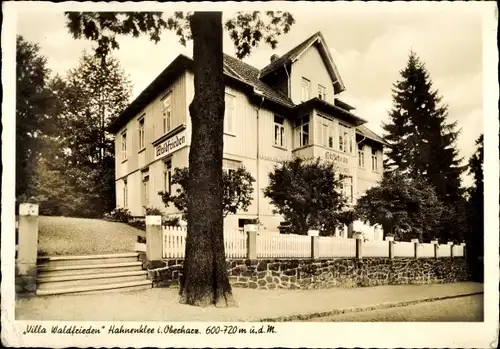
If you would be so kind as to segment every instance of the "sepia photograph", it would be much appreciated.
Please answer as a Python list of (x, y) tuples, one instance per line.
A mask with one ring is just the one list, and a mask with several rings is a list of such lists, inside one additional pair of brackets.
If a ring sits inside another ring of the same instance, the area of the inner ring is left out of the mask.
[(2, 291), (2, 343), (7, 346), (302, 347), (443, 347), (485, 348), (498, 346), (499, 202), (497, 7), (495, 3), (403, 2), (133, 3), (58, 3), (21, 1), (4, 3), (2, 31)]

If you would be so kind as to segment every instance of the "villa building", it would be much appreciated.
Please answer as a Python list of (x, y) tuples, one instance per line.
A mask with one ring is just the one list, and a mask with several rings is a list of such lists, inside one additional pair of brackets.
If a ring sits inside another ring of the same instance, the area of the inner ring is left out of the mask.
[[(368, 189), (381, 180), (383, 171), (382, 153), (384, 141), (364, 125), (367, 121), (356, 115), (353, 108), (338, 98), (345, 88), (322, 34), (318, 32), (281, 57), (273, 55), (269, 64), (261, 70), (228, 55), (224, 55), (224, 71), (226, 87), (225, 104), (223, 169), (230, 170), (243, 166), (256, 178), (253, 202), (248, 210), (225, 218), (225, 226), (229, 228), (240, 227), (251, 219), (258, 219), (264, 229), (276, 231), (282, 218), (274, 213), (268, 199), (264, 197), (262, 191), (268, 184), (268, 175), (281, 160), (297, 156), (333, 161), (343, 180), (342, 190), (351, 205)], [(144, 206), (160, 208), (168, 215), (179, 215), (174, 207), (165, 207), (157, 193), (164, 190), (172, 190), (171, 177), (175, 168), (187, 167), (191, 130), (189, 107), (194, 95), (194, 78), (191, 59), (180, 54), (128, 107), (109, 128), (115, 134), (116, 154), (116, 205), (130, 209), (133, 216), (144, 216)], [(381, 240), (382, 234), (357, 222), (354, 229), (366, 231), (369, 238)], [(348, 235), (346, 229), (341, 235)]]

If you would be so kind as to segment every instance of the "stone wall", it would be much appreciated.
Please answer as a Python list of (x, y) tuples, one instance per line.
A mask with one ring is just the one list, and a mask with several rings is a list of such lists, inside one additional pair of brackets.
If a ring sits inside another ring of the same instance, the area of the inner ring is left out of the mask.
[[(324, 259), (314, 260), (310, 259), (294, 260), (290, 259), (258, 260), (233, 259), (227, 261), (231, 284), (235, 287), (240, 287), (258, 289), (305, 289), (339, 287), (358, 287), (382, 285), (415, 284), (444, 283), (467, 281), (470, 276), (466, 260), (462, 258), (423, 258), (419, 259), (409, 258), (365, 258), (361, 259)], [(182, 272), (183, 259), (148, 262), (144, 260), (144, 268), (149, 270), (149, 278), (153, 280), (156, 286), (167, 286), (178, 285), (179, 276)]]
[(37, 271), (36, 267), (31, 267), (25, 268), (27, 267), (21, 266), (24, 272), (20, 272), (19, 266), (17, 264), (15, 267), (15, 285), (16, 295), (20, 297), (28, 297), (36, 294), (37, 280)]

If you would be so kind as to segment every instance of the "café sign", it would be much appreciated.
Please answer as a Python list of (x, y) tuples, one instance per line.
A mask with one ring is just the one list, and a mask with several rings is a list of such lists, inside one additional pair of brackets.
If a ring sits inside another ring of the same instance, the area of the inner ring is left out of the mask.
[(155, 159), (158, 159), (172, 153), (181, 148), (186, 144), (186, 130), (178, 133), (159, 144), (155, 148)]
[(348, 159), (346, 156), (342, 156), (342, 155), (330, 152), (326, 152), (325, 155), (325, 159), (328, 160), (338, 163), (344, 164), (347, 165), (348, 163)]

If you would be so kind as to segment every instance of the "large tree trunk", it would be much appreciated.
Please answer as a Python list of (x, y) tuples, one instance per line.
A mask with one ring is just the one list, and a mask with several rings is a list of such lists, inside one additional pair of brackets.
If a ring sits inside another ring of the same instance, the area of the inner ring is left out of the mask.
[(190, 20), (193, 42), (194, 74), (195, 96), (189, 108), (192, 122), (192, 133), (189, 157), (189, 173), (188, 192), (194, 194), (188, 195), (188, 228), (184, 266), (184, 273), (181, 283), (181, 303), (199, 306), (229, 306), (234, 304), (226, 266), (223, 238), (223, 197), (222, 174), (224, 108), (224, 95), (222, 37), (222, 12), (201, 13), (196, 11)]

